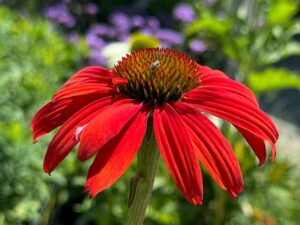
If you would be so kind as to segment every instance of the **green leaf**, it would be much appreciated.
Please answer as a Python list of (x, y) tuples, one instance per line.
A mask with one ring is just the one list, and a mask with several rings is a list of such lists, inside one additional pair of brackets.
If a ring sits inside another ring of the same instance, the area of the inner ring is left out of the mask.
[(289, 20), (296, 14), (298, 8), (297, 5), (296, 1), (279, 1), (273, 5), (272, 6), (270, 11), (268, 15), (268, 20), (271, 25), (279, 24), (283, 24), (290, 21)]
[(294, 41), (290, 41), (284, 45), (278, 47), (278, 49), (269, 52), (267, 51), (261, 53), (262, 55), (262, 60), (265, 64), (269, 64), (277, 62), (280, 60), (281, 60), (290, 56), (295, 56), (300, 55), (300, 43)]
[(248, 80), (248, 84), (253, 91), (258, 94), (270, 91), (281, 89), (289, 88), (296, 89), (300, 89), (300, 75), (285, 69), (284, 69), (269, 68), (261, 72), (255, 72), (249, 75)]
[(203, 31), (210, 35), (218, 37), (222, 36), (229, 31), (230, 27), (230, 25), (229, 21), (222, 21), (216, 18), (215, 18), (208, 16), (209, 17), (202, 18), (193, 23), (187, 27), (186, 32), (185, 32), (187, 36), (190, 36), (195, 34), (201, 31)]

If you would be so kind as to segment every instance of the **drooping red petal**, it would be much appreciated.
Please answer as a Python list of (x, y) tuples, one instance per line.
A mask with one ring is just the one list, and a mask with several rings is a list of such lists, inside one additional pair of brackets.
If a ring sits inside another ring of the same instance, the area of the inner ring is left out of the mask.
[(236, 126), (236, 127), (238, 130), (247, 141), (251, 148), (252, 148), (256, 155), (259, 160), (259, 166), (261, 166), (265, 163), (266, 157), (266, 149), (265, 145), (264, 140), (259, 137), (256, 136), (247, 130)]
[(188, 133), (191, 139), (199, 159), (204, 165), (215, 180), (222, 188), (226, 189), (231, 196), (235, 197), (243, 190), (243, 183), (242, 176), (238, 161), (233, 152), (230, 146), (222, 134), (215, 125), (200, 112), (187, 104), (178, 102), (174, 104), (175, 110), (179, 113), (180, 117), (188, 129)]
[[(251, 90), (243, 84), (233, 80), (216, 76), (217, 77), (212, 76), (202, 81), (201, 85), (205, 87), (205, 89), (210, 91), (217, 92), (225, 92), (229, 94), (229, 95), (233, 95), (248, 102), (249, 104), (253, 104), (258, 107), (258, 103), (255, 96)], [(235, 126), (238, 130), (243, 136), (251, 147), (255, 153), (259, 160), (259, 166), (263, 165), (265, 161), (266, 157), (266, 150), (264, 140), (258, 136), (251, 133), (239, 126)]]
[(258, 103), (256, 98), (252, 91), (246, 86), (243, 84), (233, 80), (223, 77), (216, 76), (216, 77), (212, 76), (201, 81), (201, 86), (208, 90), (215, 92), (225, 92), (229, 94), (234, 95), (245, 100), (249, 101), (249, 103), (252, 103), (258, 106)]
[[(259, 106), (256, 98), (252, 91), (247, 87), (241, 83), (224, 77), (218, 76), (212, 76), (207, 78), (202, 81), (201, 85), (206, 87), (204, 89), (214, 92), (226, 92), (231, 95), (234, 95), (246, 101), (250, 104), (255, 104), (253, 105)], [(259, 160), (259, 166), (263, 165), (265, 161), (266, 157), (266, 150), (264, 140), (239, 126), (235, 126), (243, 136), (251, 147), (255, 153)], [(209, 72), (212, 74), (214, 71)]]
[(96, 94), (92, 94), (88, 96), (77, 96), (73, 98), (63, 99), (59, 100), (55, 102), (50, 101), (43, 107), (39, 110), (35, 116), (32, 121), (31, 126), (33, 133), (33, 141), (35, 142), (41, 137), (48, 133), (57, 127), (61, 125), (74, 114), (81, 109), (90, 103), (98, 99), (100, 95)]
[(153, 121), (154, 125), (154, 130), (159, 150), (166, 165), (177, 186), (181, 191), (185, 197), (191, 204), (196, 205), (201, 204), (203, 198), (202, 177), (196, 154), (193, 148), (185, 126), (176, 111), (167, 102), (161, 107), (159, 107), (154, 110), (154, 117)]
[(104, 95), (109, 93), (114, 92), (112, 85), (113, 74), (108, 70), (101, 67), (94, 66), (88, 67), (83, 69), (79, 71), (70, 78), (57, 93), (53, 96), (52, 101), (55, 101), (64, 98), (72, 97), (80, 95), (87, 95), (93, 93), (97, 93), (100, 95)]
[(205, 89), (205, 86), (203, 86), (189, 93), (182, 101), (190, 103), (194, 105), (201, 110), (205, 111), (230, 122), (239, 128), (244, 129), (263, 140), (267, 140), (270, 144), (272, 149), (272, 160), (275, 155), (275, 144), (279, 136), (276, 128), (274, 124), (268, 116), (256, 106), (253, 104), (249, 104), (249, 102), (230, 94), (226, 92), (214, 92)]
[(115, 88), (114, 90), (111, 86), (105, 86), (101, 84), (83, 84), (79, 85), (72, 85), (61, 88), (53, 97), (52, 100), (52, 102), (62, 99), (73, 97), (85, 95), (98, 94), (99, 97), (111, 95), (115, 92)]
[(64, 85), (64, 87), (72, 85), (80, 85), (86, 83), (105, 84), (110, 84), (113, 77), (113, 74), (107, 69), (102, 67), (96, 66), (89, 66), (91, 67), (87, 67), (79, 71), (70, 78)]
[(143, 105), (143, 104), (136, 100), (132, 100), (129, 102), (118, 102), (108, 107), (104, 110), (92, 120), (91, 120), (87, 126), (82, 132), (80, 138), (80, 144), (78, 152), (78, 158), (81, 160), (85, 160), (93, 156), (95, 152), (99, 149), (112, 138), (116, 136), (129, 121), (132, 117), (133, 118)]
[[(75, 114), (67, 120), (64, 124), (58, 131), (52, 140), (48, 147), (46, 155), (44, 159), (44, 171), (47, 173), (51, 173), (58, 165), (68, 154), (75, 146), (78, 142), (75, 136), (76, 134), (76, 129), (85, 125), (101, 111), (105, 107), (112, 104), (116, 101), (121, 100), (121, 98), (110, 97), (106, 97), (101, 99), (90, 104)], [(125, 99), (121, 101), (126, 101)]]
[(46, 134), (55, 128), (61, 125), (71, 116), (79, 110), (87, 105), (93, 101), (103, 97), (115, 94), (115, 89), (109, 84), (112, 84), (112, 74), (109, 70), (99, 67), (88, 67), (78, 72), (70, 78), (58, 92), (53, 96), (52, 101), (49, 102), (42, 108), (39, 111), (35, 116), (32, 122), (31, 127), (33, 131), (33, 139), (35, 143), (38, 138)]
[(229, 77), (221, 71), (217, 70), (212, 70), (211, 68), (204, 66), (200, 66), (198, 72), (201, 82), (208, 78), (214, 78), (218, 77), (228, 79)]
[(90, 191), (89, 196), (93, 197), (97, 194), (111, 185), (121, 176), (128, 167), (132, 161), (138, 150), (143, 140), (145, 133), (147, 125), (147, 121), (150, 109), (144, 106), (124, 127), (119, 134), (108, 142), (99, 150), (95, 159), (89, 170), (88, 175), (87, 182), (85, 187), (85, 191)]

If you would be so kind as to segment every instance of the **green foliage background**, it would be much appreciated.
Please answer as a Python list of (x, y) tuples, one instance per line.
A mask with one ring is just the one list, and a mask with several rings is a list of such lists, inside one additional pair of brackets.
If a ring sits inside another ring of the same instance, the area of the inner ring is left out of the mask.
[[(85, 57), (88, 52), (84, 39), (80, 39), (75, 45), (68, 43), (57, 29), (41, 18), (25, 16), (4, 7), (0, 7), (0, 161), (0, 224), (7, 225), (30, 224), (73, 224), (77, 225), (90, 224), (105, 225), (114, 224), (123, 224), (126, 214), (127, 196), (130, 177), (134, 174), (134, 164), (118, 182), (91, 201), (82, 193), (86, 172), (90, 162), (79, 164), (74, 154), (70, 155), (50, 177), (42, 173), (42, 159), (52, 134), (44, 138), (36, 144), (32, 145), (30, 126), (32, 116), (75, 71), (85, 66)], [(187, 38), (200, 37), (208, 44), (210, 51), (202, 56), (192, 56), (198, 60), (216, 68), (222, 68), (237, 79), (246, 83), (259, 95), (274, 96), (281, 90), (293, 89), (299, 91), (300, 85), (299, 71), (291, 71), (287, 68), (280, 68), (280, 60), (300, 54), (300, 44), (294, 37), (300, 33), (300, 21), (295, 16), (299, 8), (299, 1), (279, 0), (253, 1), (249, 6), (243, 1), (219, 1), (211, 8), (198, 1), (191, 1), (198, 13), (195, 23), (181, 29)], [(297, 225), (300, 220), (300, 183), (298, 169), (287, 161), (279, 158), (274, 162), (257, 169), (257, 162), (247, 145), (231, 126), (223, 124), (223, 131), (235, 150), (240, 162), (245, 180), (245, 190), (238, 199), (232, 199), (216, 185), (204, 170), (205, 196), (203, 206), (195, 208), (189, 205), (177, 191), (163, 164), (160, 160), (153, 196), (147, 214), (145, 225), (166, 224), (179, 225), (220, 224)], [(258, 18), (264, 22), (257, 27)], [(279, 151), (288, 151), (288, 147)], [(184, 45), (181, 50), (187, 51)]]

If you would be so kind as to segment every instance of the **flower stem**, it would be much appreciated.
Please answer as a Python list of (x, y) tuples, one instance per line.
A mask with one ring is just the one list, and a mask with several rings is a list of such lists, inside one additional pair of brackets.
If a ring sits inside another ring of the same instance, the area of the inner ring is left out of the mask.
[(215, 184), (212, 186), (214, 187), (215, 197), (216, 205), (215, 212), (214, 225), (219, 225), (224, 224), (224, 222), (226, 214), (226, 202), (227, 200), (225, 192), (218, 186)]
[(149, 139), (145, 138), (141, 147), (139, 150), (138, 154), (137, 169), (136, 176), (132, 177), (130, 186), (130, 190), (128, 206), (129, 207), (127, 221), (126, 225), (142, 225), (145, 217), (146, 209), (150, 199), (153, 187), (155, 176), (156, 169), (159, 156), (159, 152), (158, 152), (153, 132)]

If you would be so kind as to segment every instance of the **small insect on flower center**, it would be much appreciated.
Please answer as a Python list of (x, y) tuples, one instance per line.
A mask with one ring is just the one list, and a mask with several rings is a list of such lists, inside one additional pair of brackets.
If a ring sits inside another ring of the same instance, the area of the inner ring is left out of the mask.
[(161, 104), (164, 102), (176, 101), (180, 99), (183, 93), (185, 93), (199, 86), (200, 82), (198, 73), (199, 65), (185, 54), (172, 50), (166, 49), (153, 48), (149, 49), (144, 49), (135, 51), (122, 59), (112, 71), (116, 79), (120, 79), (124, 81), (123, 84), (118, 86), (119, 90), (123, 93), (133, 98), (148, 102), (154, 102)]

